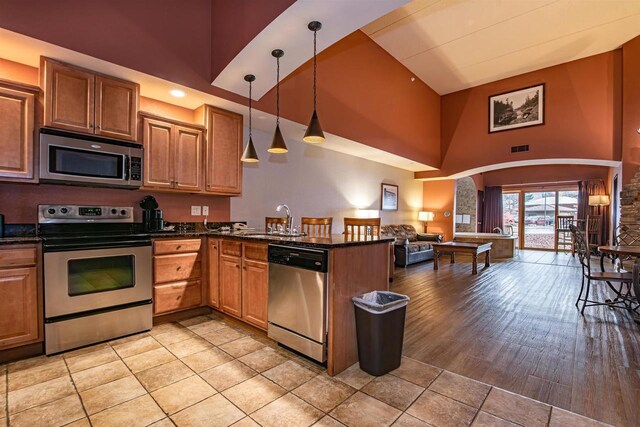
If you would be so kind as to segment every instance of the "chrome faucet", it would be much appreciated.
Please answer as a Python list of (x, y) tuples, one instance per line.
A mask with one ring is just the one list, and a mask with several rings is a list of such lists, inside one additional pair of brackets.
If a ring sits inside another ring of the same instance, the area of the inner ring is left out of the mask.
[(284, 208), (287, 216), (287, 222), (286, 233), (291, 233), (293, 222), (293, 218), (291, 215), (289, 207), (285, 204), (281, 204), (277, 206), (276, 211), (279, 212)]

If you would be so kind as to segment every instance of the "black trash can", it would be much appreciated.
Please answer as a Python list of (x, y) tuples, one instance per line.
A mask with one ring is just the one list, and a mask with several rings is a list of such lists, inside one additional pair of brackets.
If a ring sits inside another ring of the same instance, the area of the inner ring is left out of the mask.
[(406, 307), (409, 300), (408, 296), (391, 292), (376, 291), (357, 296), (352, 298), (355, 308), (358, 351), (360, 368), (364, 371), (375, 376), (383, 375), (399, 367), (401, 363)]

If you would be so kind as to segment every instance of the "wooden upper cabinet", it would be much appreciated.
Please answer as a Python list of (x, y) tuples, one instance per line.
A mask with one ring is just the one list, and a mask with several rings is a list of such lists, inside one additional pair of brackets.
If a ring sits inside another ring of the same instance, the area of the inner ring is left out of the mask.
[(173, 159), (172, 124), (157, 120), (147, 118), (143, 118), (143, 123), (144, 169), (144, 187), (168, 188), (172, 188), (173, 184)]
[(131, 82), (101, 76), (97, 76), (95, 82), (96, 103), (95, 104), (95, 134), (107, 137), (137, 141), (137, 120), (139, 89), (139, 85)]
[(243, 120), (242, 115), (205, 105), (201, 107), (198, 111), (207, 129), (207, 138), (205, 154), (205, 191), (218, 194), (239, 195), (242, 190), (242, 170), (240, 158), (242, 153), (242, 132)]
[(199, 191), (202, 189), (201, 171), (202, 171), (202, 131), (184, 126), (175, 125), (173, 134), (175, 150), (174, 177), (175, 175), (175, 188), (182, 190)]
[(34, 139), (35, 117), (35, 104), (37, 91), (28, 90), (16, 85), (0, 83), (0, 154), (0, 177), (24, 180), (34, 180)]
[(139, 98), (139, 85), (134, 83), (107, 76), (46, 58), (41, 58), (41, 85), (44, 90), (44, 126), (132, 141), (137, 141), (137, 117)]
[(94, 133), (95, 104), (94, 100), (95, 90), (95, 74), (91, 72), (51, 60), (43, 59), (41, 65), (43, 87), (45, 95), (44, 114), (44, 125), (84, 133)]
[(142, 113), (142, 136), (145, 160), (144, 165), (144, 187), (170, 189), (183, 192), (201, 192), (203, 185), (202, 159), (203, 139), (203, 133), (204, 129), (198, 126), (161, 118), (147, 113)]

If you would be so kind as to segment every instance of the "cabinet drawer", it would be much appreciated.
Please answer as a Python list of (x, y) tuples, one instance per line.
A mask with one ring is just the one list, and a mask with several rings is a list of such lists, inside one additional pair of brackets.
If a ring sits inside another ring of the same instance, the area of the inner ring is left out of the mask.
[(221, 252), (223, 255), (238, 256), (238, 257), (242, 256), (242, 243), (238, 241), (222, 240), (221, 243)]
[(201, 281), (188, 281), (176, 282), (163, 285), (154, 286), (154, 314), (160, 314), (195, 307), (201, 305), (202, 292)]
[(266, 262), (268, 259), (267, 251), (268, 251), (268, 244), (252, 244), (244, 243), (244, 258), (258, 261), (262, 261)]
[(184, 280), (192, 280), (201, 278), (201, 259), (199, 253), (190, 253), (186, 254), (178, 254), (158, 256), (154, 257), (154, 265), (155, 283), (163, 283)]
[(177, 253), (198, 252), (201, 246), (201, 239), (181, 239), (179, 240), (158, 240), (154, 241), (154, 254), (157, 255)]
[(36, 264), (36, 250), (35, 246), (30, 248), (19, 248), (0, 250), (0, 267), (9, 267), (28, 266), (32, 266)]

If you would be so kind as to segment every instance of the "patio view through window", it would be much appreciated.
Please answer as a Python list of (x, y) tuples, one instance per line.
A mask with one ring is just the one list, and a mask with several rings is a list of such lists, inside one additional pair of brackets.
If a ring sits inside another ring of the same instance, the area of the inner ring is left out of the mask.
[[(577, 219), (578, 194), (577, 190), (569, 190), (508, 192), (503, 193), (503, 220), (506, 231), (513, 228), (513, 234), (518, 237), (517, 246), (523, 248), (555, 250), (556, 215), (567, 215)], [(523, 212), (520, 212), (520, 205), (523, 205)]]

